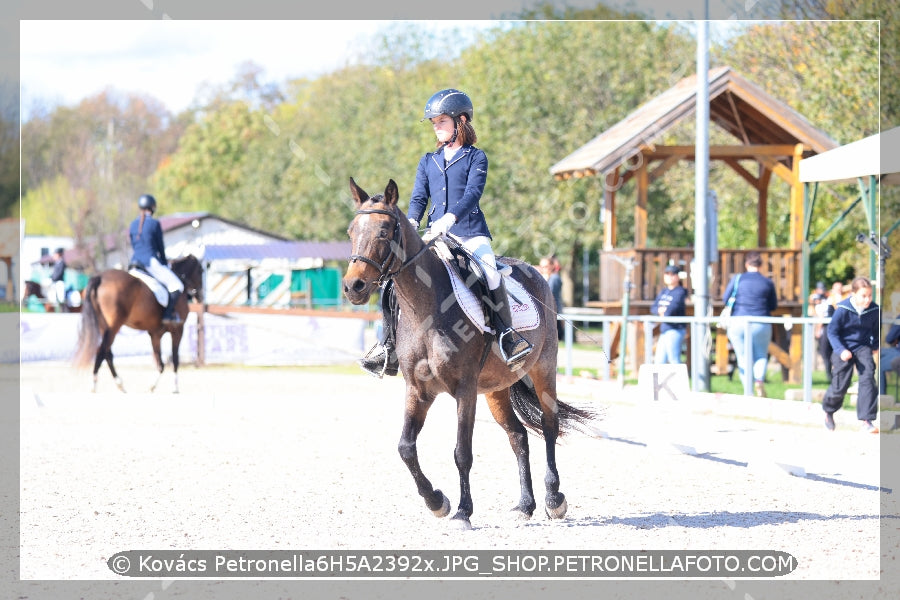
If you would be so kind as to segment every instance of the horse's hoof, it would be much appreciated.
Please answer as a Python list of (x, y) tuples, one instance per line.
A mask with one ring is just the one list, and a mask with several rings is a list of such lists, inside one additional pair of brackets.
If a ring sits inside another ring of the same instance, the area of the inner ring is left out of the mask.
[(450, 521), (451, 525), (456, 529), (460, 531), (468, 531), (472, 529), (472, 526), (469, 519), (463, 515), (456, 514)]
[(532, 517), (532, 513), (524, 510), (520, 506), (515, 506), (510, 510), (509, 514), (511, 521), (529, 521)]
[(438, 509), (432, 510), (433, 515), (438, 518), (442, 518), (446, 517), (449, 513), (451, 509), (450, 502), (446, 495), (441, 492), (442, 500), (442, 504)]
[(557, 507), (553, 508), (548, 505), (547, 504), (546, 511), (547, 516), (551, 519), (562, 519), (566, 515), (567, 511), (567, 503), (564, 497), (561, 503)]

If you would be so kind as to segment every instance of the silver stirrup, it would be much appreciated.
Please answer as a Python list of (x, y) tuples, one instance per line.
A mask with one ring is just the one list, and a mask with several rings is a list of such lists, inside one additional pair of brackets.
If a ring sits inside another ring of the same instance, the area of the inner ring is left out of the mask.
[[(532, 351), (533, 347), (525, 338), (520, 335), (512, 328), (508, 328), (498, 336), (498, 344), (501, 356), (509, 367), (518, 363), (522, 360)], [(504, 349), (503, 344), (505, 338), (510, 335), (514, 336), (525, 343), (525, 348), (511, 356), (507, 355)]]
[[(379, 344), (375, 344), (366, 354), (363, 358), (357, 361), (363, 370), (369, 373), (373, 376), (380, 379), (384, 377), (387, 369), (389, 358), (389, 353), (383, 345)], [(364, 363), (370, 358), (374, 351), (380, 348), (384, 350), (384, 360), (381, 366), (380, 372), (376, 372), (376, 370), (367, 368)]]

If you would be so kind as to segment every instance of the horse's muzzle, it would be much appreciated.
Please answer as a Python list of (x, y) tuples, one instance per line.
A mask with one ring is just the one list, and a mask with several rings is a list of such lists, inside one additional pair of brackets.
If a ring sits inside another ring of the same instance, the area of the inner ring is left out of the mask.
[(343, 290), (344, 294), (352, 304), (359, 305), (368, 302), (372, 292), (373, 287), (373, 283), (367, 282), (361, 278), (355, 277), (346, 277), (342, 280)]

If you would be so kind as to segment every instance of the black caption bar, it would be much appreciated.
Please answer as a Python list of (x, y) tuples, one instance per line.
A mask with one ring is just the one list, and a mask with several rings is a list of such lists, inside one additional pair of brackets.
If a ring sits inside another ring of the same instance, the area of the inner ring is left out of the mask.
[(465, 578), (489, 577), (510, 578), (765, 578), (785, 576), (796, 569), (798, 560), (790, 554), (780, 551), (679, 551), (675, 550), (551, 551), (393, 551), (389, 550), (361, 551), (328, 550), (304, 551), (129, 550), (115, 554), (106, 563), (113, 572), (124, 577), (174, 578)]

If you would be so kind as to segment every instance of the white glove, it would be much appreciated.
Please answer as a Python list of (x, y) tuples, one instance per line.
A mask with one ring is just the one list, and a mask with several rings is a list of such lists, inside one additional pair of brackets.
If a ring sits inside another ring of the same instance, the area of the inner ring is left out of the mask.
[(432, 237), (447, 233), (452, 225), (456, 224), (456, 216), (450, 212), (441, 217), (431, 225), (430, 230)]
[(409, 218), (409, 222), (417, 229), (419, 228), (419, 221), (415, 220), (417, 219)]

